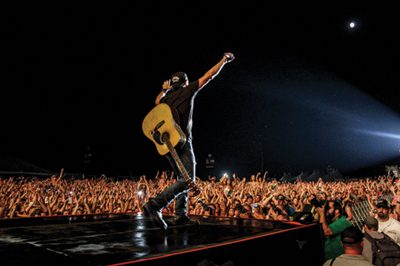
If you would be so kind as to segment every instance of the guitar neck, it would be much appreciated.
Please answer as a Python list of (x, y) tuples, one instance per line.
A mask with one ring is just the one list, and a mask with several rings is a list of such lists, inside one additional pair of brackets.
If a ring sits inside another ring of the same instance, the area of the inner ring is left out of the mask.
[(170, 153), (172, 156), (179, 170), (183, 176), (185, 180), (185, 182), (189, 182), (193, 181), (189, 176), (189, 175), (187, 171), (179, 157), (175, 149), (168, 138), (167, 140), (166, 138), (165, 143), (166, 143)]

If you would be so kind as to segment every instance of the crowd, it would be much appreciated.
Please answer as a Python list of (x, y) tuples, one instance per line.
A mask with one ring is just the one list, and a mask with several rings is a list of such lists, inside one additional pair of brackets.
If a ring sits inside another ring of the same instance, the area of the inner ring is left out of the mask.
[[(351, 225), (354, 219), (353, 207), (360, 201), (368, 202), (371, 211), (368, 216), (376, 218), (381, 227), (379, 231), (384, 231), (383, 225), (387, 227), (388, 221), (395, 224), (395, 232), (389, 232), (390, 236), (400, 245), (400, 222), (400, 188), (399, 181), (391, 177), (384, 176), (327, 182), (321, 179), (312, 182), (297, 180), (293, 182), (284, 182), (268, 177), (268, 172), (262, 173), (258, 172), (248, 177), (230, 176), (210, 177), (206, 180), (197, 178), (196, 182), (202, 192), (196, 197), (189, 197), (189, 215), (210, 215), (232, 217), (291, 221), (299, 213), (303, 212), (312, 213), (312, 220), (320, 222), (326, 237), (325, 248), (327, 260), (344, 253), (343, 246), (340, 242), (340, 232)], [(136, 179), (131, 178), (119, 179), (105, 176), (86, 178), (66, 177), (62, 169), (59, 174), (47, 178), (29, 177), (6, 177), (0, 178), (0, 219), (6, 219), (22, 217), (93, 214), (114, 214), (123, 213), (140, 214), (144, 203), (162, 191), (173, 182), (176, 182), (176, 176), (172, 173), (166, 171), (158, 172), (154, 178), (148, 178), (144, 175)], [(165, 215), (173, 214), (174, 208), (173, 203), (162, 210)]]
[[(400, 216), (400, 207), (398, 203), (400, 194), (399, 184), (392, 179), (385, 176), (375, 178), (355, 179), (345, 181), (325, 182), (321, 179), (315, 182), (307, 182), (299, 180), (291, 183), (268, 178), (267, 172), (254, 174), (249, 177), (239, 177), (234, 174), (230, 177), (225, 175), (220, 178), (210, 177), (206, 180), (197, 179), (196, 183), (201, 189), (201, 194), (195, 197), (190, 197), (189, 214), (198, 215), (211, 215), (261, 219), (284, 220), (291, 220), (296, 212), (307, 211), (312, 211), (318, 220), (317, 207), (324, 205), (324, 210), (332, 210), (337, 203), (343, 208), (344, 214), (349, 221), (353, 219), (352, 206), (359, 201), (367, 200), (373, 211), (378, 199), (384, 195), (390, 202), (390, 216), (399, 221)], [(63, 171), (59, 175), (54, 175), (49, 178), (25, 177), (16, 177), (0, 178), (0, 218), (85, 214), (104, 213), (140, 213), (143, 205), (148, 199), (156, 195), (171, 183), (176, 181), (174, 174), (164, 171), (149, 179), (144, 175), (136, 179), (118, 179), (104, 176), (88, 178), (65, 177)], [(174, 209), (172, 204), (163, 210), (164, 214), (173, 214)]]

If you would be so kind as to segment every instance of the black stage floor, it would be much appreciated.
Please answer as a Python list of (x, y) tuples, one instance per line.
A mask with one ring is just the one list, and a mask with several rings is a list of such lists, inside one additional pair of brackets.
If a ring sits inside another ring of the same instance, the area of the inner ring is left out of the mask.
[[(279, 259), (281, 265), (305, 262), (309, 265), (321, 265), (322, 245), (319, 225), (315, 224), (308, 225), (262, 220), (196, 216), (191, 218), (200, 220), (200, 225), (182, 226), (170, 226), (166, 232), (154, 227), (149, 219), (139, 216), (127, 215), (111, 216), (92, 216), (59, 217), (45, 218), (28, 218), (0, 221), (0, 247), (1, 265), (126, 265), (130, 264), (161, 265), (205, 265), (273, 265), (268, 263), (256, 263), (256, 255), (262, 259), (280, 254), (291, 254)], [(167, 221), (171, 221), (172, 217), (165, 217)]]

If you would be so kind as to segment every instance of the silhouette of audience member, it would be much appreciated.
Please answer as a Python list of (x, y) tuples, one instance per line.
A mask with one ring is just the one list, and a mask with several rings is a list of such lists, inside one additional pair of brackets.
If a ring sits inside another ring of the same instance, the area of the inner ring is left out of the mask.
[[(378, 221), (375, 217), (368, 216), (364, 219), (363, 224), (363, 226), (364, 234), (368, 234), (374, 239), (380, 239), (384, 238), (383, 234), (380, 232), (378, 232)], [(372, 244), (369, 239), (368, 239), (364, 237), (364, 244), (362, 254), (371, 264), (373, 259)]]
[(363, 245), (362, 243), (364, 236), (360, 229), (354, 226), (350, 226), (340, 233), (340, 240), (343, 246), (344, 253), (336, 257), (327, 260), (322, 266), (328, 266), (333, 265), (338, 266), (342, 265), (343, 266), (361, 266), (365, 265), (366, 266), (373, 265), (362, 255)]

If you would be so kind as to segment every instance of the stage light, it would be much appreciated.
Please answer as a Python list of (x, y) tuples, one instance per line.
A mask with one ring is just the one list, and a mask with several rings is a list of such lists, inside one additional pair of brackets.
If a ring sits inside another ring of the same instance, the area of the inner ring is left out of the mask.
[[(342, 172), (349, 172), (375, 165), (392, 160), (399, 156), (400, 142), (400, 122), (399, 115), (389, 108), (351, 84), (323, 70), (317, 71), (314, 68), (310, 70), (304, 69), (298, 74), (286, 79), (282, 82), (283, 77), (277, 75), (276, 80), (268, 80), (262, 79), (254, 86), (266, 89), (258, 90), (254, 100), (261, 99), (264, 106), (272, 106), (278, 110), (274, 112), (258, 110), (262, 114), (251, 122), (260, 125), (271, 125), (266, 129), (256, 128), (249, 124), (248, 131), (260, 132), (262, 141), (260, 145), (257, 140), (251, 149), (255, 151), (261, 144), (263, 149), (269, 152), (264, 154), (264, 161), (283, 163), (277, 167), (278, 171), (287, 171), (287, 165), (291, 165), (290, 171), (297, 171), (319, 169), (326, 169), (326, 165), (330, 165)], [(356, 29), (361, 25), (353, 19)], [(348, 21), (345, 26), (350, 26)]]
[(362, 133), (368, 134), (369, 135), (381, 137), (395, 139), (400, 139), (400, 135), (398, 134), (391, 133), (385, 132), (376, 131), (368, 130), (358, 130)]

